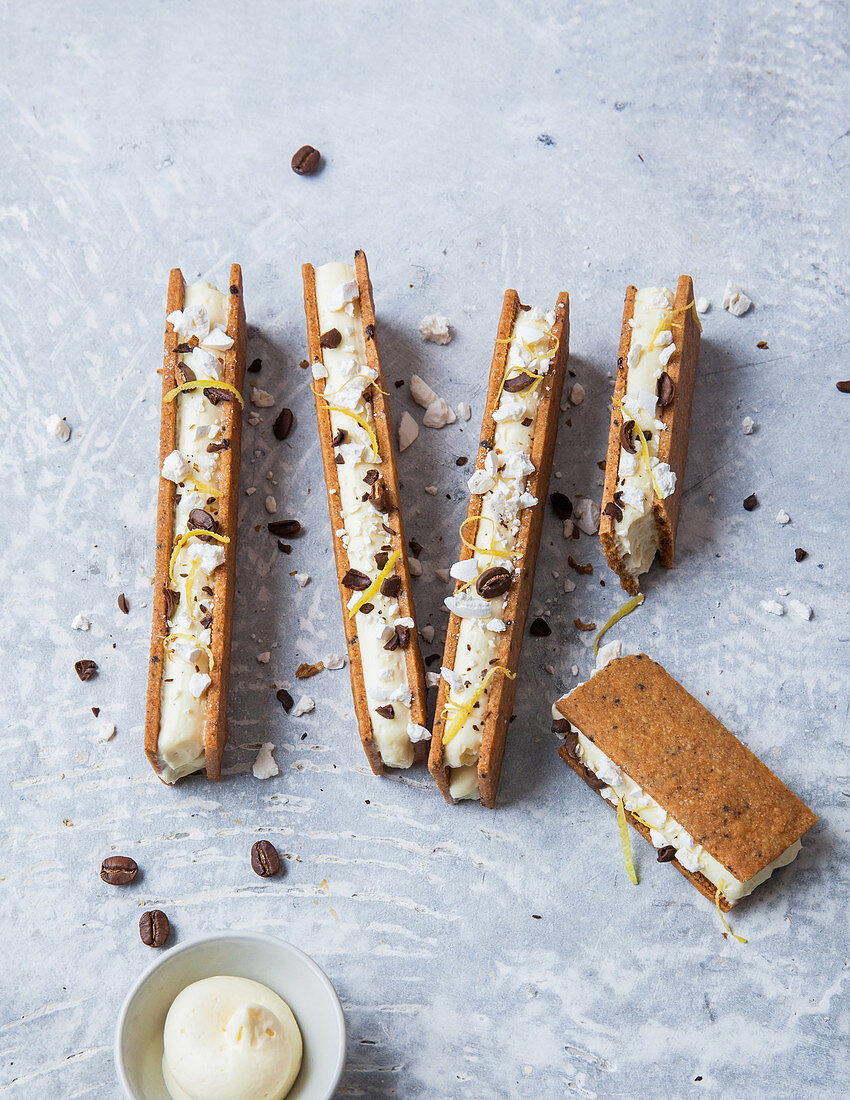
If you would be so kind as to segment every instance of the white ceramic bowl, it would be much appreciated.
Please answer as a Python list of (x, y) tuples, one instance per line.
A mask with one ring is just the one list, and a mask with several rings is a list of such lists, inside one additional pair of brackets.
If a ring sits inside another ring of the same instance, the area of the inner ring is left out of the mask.
[(303, 1040), (303, 1058), (300, 1072), (287, 1100), (330, 1100), (339, 1081), (345, 1061), (346, 1039), (345, 1021), (339, 999), (328, 977), (311, 958), (294, 946), (269, 935), (247, 932), (210, 934), (182, 944), (163, 953), (135, 982), (124, 1002), (118, 1018), (114, 1056), (118, 1077), (130, 1100), (170, 1100), (162, 1078), (163, 1030), (168, 1009), (179, 991), (197, 980), (218, 975), (229, 975), (252, 979), (267, 985), (290, 1005), (301, 1031)]

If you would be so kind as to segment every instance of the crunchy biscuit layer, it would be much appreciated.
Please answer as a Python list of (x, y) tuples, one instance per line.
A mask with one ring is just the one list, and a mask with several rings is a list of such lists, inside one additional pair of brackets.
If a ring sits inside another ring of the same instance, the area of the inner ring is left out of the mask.
[[(533, 588), (536, 562), (557, 434), (559, 407), (569, 354), (569, 295), (561, 292), (556, 302), (554, 335), (558, 342), (557, 352), (540, 388), (537, 418), (530, 455), (535, 470), (526, 483), (527, 491), (538, 498), (538, 504), (522, 513), (514, 558), (520, 581), (513, 583), (508, 593), (502, 615), (508, 627), (501, 635), (496, 659), (498, 664), (517, 672), (526, 619)], [(511, 718), (517, 682), (500, 674), (494, 678), (489, 693), (487, 717), (484, 722), (478, 762), (479, 793), (482, 804), (493, 809), (498, 788), (507, 730)], [(484, 459), (492, 447), (496, 426), (492, 416), (498, 404), (509, 352), (509, 341), (520, 306), (518, 293), (511, 289), (505, 293), (490, 372), (488, 391), (475, 469), (483, 468)], [(448, 684), (441, 678), (429, 757), (429, 768), (447, 801), (455, 802), (450, 793), (451, 769), (445, 765), (443, 741), (446, 721), (442, 718), (448, 699)], [(449, 620), (443, 662), (445, 667), (454, 669), (461, 619), (453, 613)], [(470, 495), (466, 521), (479, 517), (484, 499), (480, 495)], [(463, 544), (459, 561), (473, 556), (473, 550)]]
[(557, 703), (558, 710), (579, 730), (653, 798), (740, 882), (747, 882), (779, 856), (817, 822), (817, 816), (779, 780), (777, 776), (658, 664), (642, 654), (616, 659)]

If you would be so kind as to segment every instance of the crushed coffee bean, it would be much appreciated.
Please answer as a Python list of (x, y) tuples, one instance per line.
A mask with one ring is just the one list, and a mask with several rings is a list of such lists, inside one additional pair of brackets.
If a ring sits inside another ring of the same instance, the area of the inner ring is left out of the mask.
[(840, 392), (845, 393), (850, 393), (850, 380), (845, 381), (840, 381), (836, 383), (836, 387)]
[(291, 159), (291, 168), (296, 174), (303, 175), (311, 175), (316, 171), (319, 165), (321, 157), (320, 152), (310, 145), (304, 145), (298, 149)]
[(389, 558), (389, 552), (381, 550), (383, 551), (376, 552), (374, 556), (376, 564), (379, 571), (385, 567)]
[(292, 709), (294, 702), (292, 695), (285, 689), (281, 688), (276, 693), (276, 697), (283, 707), (283, 708), (287, 714)]
[(584, 632), (589, 632), (596, 629), (597, 624), (593, 622), (586, 623), (579, 618), (573, 620), (575, 628)]
[(402, 581), (401, 577), (397, 575), (393, 575), (385, 578), (380, 587), (380, 593), (387, 598), (396, 598), (400, 592)]
[(808, 556), (808, 552), (804, 549), (800, 547), (796, 547), (794, 552), (795, 554), (795, 562), (801, 562)]
[(94, 717), (98, 717), (100, 712), (100, 708), (98, 707), (94, 707), (90, 708), (92, 713)]
[(121, 593), (118, 597), (117, 603), (119, 609), (123, 614), (127, 615), (129, 612), (129, 606), (128, 602), (124, 593)]
[(216, 533), (218, 530), (218, 523), (212, 516), (203, 509), (196, 508), (190, 510), (187, 524), (188, 530), (202, 530)]
[(233, 395), (228, 391), (214, 387), (205, 387), (203, 392), (208, 401), (215, 407), (222, 401), (229, 401), (233, 400)]
[(255, 358), (250, 364), (247, 368), (247, 371), (251, 373), (259, 373), (262, 367), (262, 358)]
[(129, 884), (137, 877), (138, 867), (135, 861), (129, 857), (116, 855), (105, 858), (102, 862), (100, 876), (103, 881), (111, 885), (123, 886)]
[(636, 454), (636, 448), (631, 434), (636, 422), (630, 419), (622, 424), (619, 431), (619, 440), (620, 444), (629, 454)]
[(345, 441), (347, 434), (345, 430), (340, 428), (335, 434), (332, 440), (332, 446), (336, 447), (340, 445)]
[(610, 516), (616, 523), (623, 519), (623, 511), (613, 500), (608, 502), (603, 510), (603, 514)]
[(551, 628), (545, 620), (541, 617), (536, 617), (532, 622), (529, 629), (529, 634), (534, 637), (545, 637), (550, 636), (552, 632)]
[(483, 599), (492, 600), (504, 594), (510, 588), (512, 581), (512, 575), (506, 568), (499, 566), (492, 566), (482, 572), (477, 579), (475, 587), (477, 592)]
[(467, 464), (468, 460), (467, 456), (461, 456), (456, 458), (455, 462), (456, 466), (461, 467)]
[(337, 328), (332, 328), (320, 335), (320, 347), (332, 349), (337, 347), (341, 342), (342, 338), (341, 334)]
[(251, 849), (250, 860), (253, 871), (260, 877), (273, 877), (279, 872), (281, 864), (278, 852), (274, 845), (268, 840), (262, 840), (254, 843)]
[(182, 342), (177, 344), (175, 349), (176, 353), (181, 354), (186, 354), (192, 351), (192, 345), (187, 342)]
[(411, 539), (408, 543), (409, 548), (414, 557), (418, 559), (423, 549), (422, 545), (418, 543), (415, 539)]
[(559, 521), (563, 522), (571, 518), (573, 510), (573, 505), (571, 500), (565, 493), (555, 491), (551, 493), (549, 499), (556, 516)]
[(139, 922), (139, 931), (142, 942), (147, 946), (157, 948), (164, 946), (168, 939), (170, 932), (170, 925), (167, 917), (160, 909), (143, 912)]
[(277, 546), (280, 551), (286, 554), (291, 554), (292, 550), (292, 546), (283, 542), (280, 540), (277, 541)]
[(552, 732), (561, 736), (571, 731), (571, 726), (569, 721), (563, 718), (559, 718), (557, 719), (553, 719), (551, 727)]
[(302, 527), (299, 521), (292, 519), (287, 520), (277, 521), (267, 523), (267, 528), (270, 533), (275, 536), (285, 538), (292, 538), (296, 537), (302, 533)]
[(165, 588), (165, 613), (167, 619), (172, 619), (175, 611), (179, 603), (180, 597), (179, 591), (173, 590)]
[(390, 503), (389, 494), (382, 480), (379, 478), (371, 485), (369, 497), (369, 502), (376, 511), (381, 514), (385, 514), (390, 511)]
[(393, 719), (395, 715), (394, 707), (390, 704), (386, 704), (376, 708), (376, 713), (389, 720)]
[(346, 588), (353, 591), (364, 591), (369, 588), (371, 582), (369, 577), (364, 573), (356, 569), (349, 569), (342, 578), (342, 585)]
[(751, 513), (759, 504), (756, 494), (752, 493), (743, 500), (743, 509)]
[(672, 845), (667, 845), (657, 849), (657, 862), (663, 863), (672, 861), (676, 855), (676, 848)]
[(345, 464), (345, 460), (343, 454), (337, 454), (334, 459), (335, 464), (341, 465)]
[(273, 433), (278, 440), (285, 440), (291, 432), (294, 421), (294, 417), (292, 412), (289, 408), (283, 407), (273, 424)]
[(209, 453), (214, 453), (224, 451), (230, 448), (230, 438), (225, 438), (220, 441), (214, 442), (207, 445), (206, 450)]
[(359, 608), (360, 613), (367, 615), (371, 613), (374, 609), (374, 604), (366, 602)]
[(671, 377), (666, 371), (662, 371), (658, 379), (656, 390), (659, 404), (661, 408), (665, 408), (671, 404), (673, 400), (675, 392), (675, 385)]
[(592, 563), (588, 563), (583, 565), (576, 562), (572, 555), (568, 555), (568, 564), (572, 569), (581, 575), (592, 575), (593, 571)]
[(97, 675), (98, 669), (96, 662), (88, 659), (83, 659), (75, 662), (74, 667), (78, 676), (81, 681), (86, 682), (92, 679)]
[(364, 332), (367, 339), (373, 339), (375, 335), (376, 329), (374, 324), (370, 323), (365, 326)]
[(199, 621), (203, 629), (207, 629), (211, 625), (213, 620), (213, 615), (210, 613), (206, 613), (208, 614), (203, 615)]
[(305, 679), (310, 678), (320, 672), (324, 669), (324, 664), (322, 660), (313, 664), (305, 663), (301, 663), (296, 670), (295, 675), (297, 679)]
[(757, 348), (764, 350), (769, 348), (767, 341), (763, 340), (757, 342)]
[(179, 384), (184, 384), (196, 381), (197, 377), (194, 371), (187, 365), (182, 363), (177, 365), (176, 370), (176, 379)]
[(528, 387), (534, 380), (531, 375), (524, 371), (504, 381), (503, 389), (510, 393), (515, 393), (520, 392)]

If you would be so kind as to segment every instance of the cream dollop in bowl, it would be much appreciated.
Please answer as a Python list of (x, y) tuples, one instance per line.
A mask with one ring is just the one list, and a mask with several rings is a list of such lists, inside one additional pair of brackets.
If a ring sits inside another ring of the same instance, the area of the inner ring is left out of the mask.
[(115, 1044), (115, 1061), (118, 1077), (130, 1100), (170, 1100), (163, 1077), (163, 1040), (166, 1017), (177, 996), (194, 983), (224, 975), (259, 982), (283, 1000), (291, 1010), (304, 1043), (300, 1069), (286, 1100), (330, 1100), (339, 1081), (345, 1061), (346, 1034), (342, 1008), (332, 984), (317, 964), (299, 949), (274, 937), (257, 933), (219, 933), (201, 937), (169, 950), (141, 975), (127, 995), (119, 1015)]

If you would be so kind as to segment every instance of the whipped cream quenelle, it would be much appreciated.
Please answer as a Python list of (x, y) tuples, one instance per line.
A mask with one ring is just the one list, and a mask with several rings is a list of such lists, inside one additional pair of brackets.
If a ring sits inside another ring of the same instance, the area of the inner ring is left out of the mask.
[[(750, 880), (741, 882), (700, 844), (658, 803), (593, 742), (578, 730), (574, 757), (601, 781), (608, 785), (599, 791), (615, 809), (621, 797), (625, 808), (650, 830), (650, 841), (656, 849), (674, 846), (676, 860), (687, 870), (700, 873), (719, 889), (723, 897), (732, 905), (748, 895), (771, 876), (773, 871), (790, 864), (801, 850), (801, 840), (796, 840), (788, 848)], [(554, 719), (562, 719), (562, 714), (554, 704), (551, 712)]]
[[(204, 734), (207, 689), (212, 681), (209, 652), (216, 569), (225, 562), (226, 546), (220, 542), (192, 537), (181, 547), (173, 562), (169, 587), (177, 596), (169, 601), (168, 630), (164, 646), (160, 727), (157, 751), (160, 777), (168, 784), (205, 767)], [(220, 453), (214, 446), (221, 438), (223, 403), (212, 404), (201, 389), (181, 391), (175, 398), (177, 422), (176, 448), (164, 461), (160, 475), (176, 483), (178, 499), (175, 507), (174, 545), (192, 528), (202, 530), (195, 521), (210, 522), (198, 514), (204, 511), (217, 529)], [(224, 375), (224, 354), (234, 343), (226, 333), (228, 297), (208, 283), (200, 282), (185, 288), (183, 309), (167, 316), (178, 336), (178, 346), (196, 337), (199, 344), (176, 356), (187, 381), (207, 379), (217, 383)]]
[(494, 671), (500, 638), (508, 626), (502, 617), (508, 592), (489, 600), (479, 595), (475, 585), (482, 572), (496, 566), (514, 573), (514, 560), (522, 513), (539, 502), (526, 488), (527, 479), (535, 472), (531, 457), (539, 398), (539, 376), (546, 376), (556, 349), (553, 343), (554, 311), (519, 311), (512, 331), (505, 372), (506, 383), (526, 372), (529, 384), (513, 392), (505, 385), (492, 415), (496, 425), (492, 449), (487, 455), (482, 469), (475, 470), (468, 482), (470, 494), (481, 496), (481, 517), (473, 531), (465, 530), (466, 540), (475, 544), (475, 555), (452, 566), (451, 575), (467, 587), (444, 601), (448, 610), (461, 618), (454, 668), (441, 671), (449, 687), (445, 729), (443, 734), (444, 762), (451, 770), (449, 789), (454, 800), (479, 797), (478, 761), (491, 684), (504, 671)]
[[(381, 477), (382, 456), (376, 453), (375, 425), (371, 403), (364, 394), (378, 375), (368, 364), (355, 268), (346, 263), (330, 263), (315, 269), (316, 295), (321, 333), (336, 329), (341, 338), (335, 347), (323, 347), (323, 362), (312, 363), (314, 381), (328, 406), (336, 458), (343, 529), (336, 532), (347, 552), (350, 569), (359, 571), (374, 582), (383, 568), (378, 563), (388, 564), (391, 548), (384, 522), (386, 517), (370, 502), (371, 485)], [(354, 611), (373, 738), (385, 766), (407, 769), (414, 762), (414, 743), (429, 737), (427, 729), (411, 720), (412, 697), (405, 648), (385, 649), (397, 627), (414, 630), (413, 619), (403, 614), (397, 595), (386, 595), (380, 588), (368, 596), (366, 611)], [(351, 610), (364, 603), (362, 591), (353, 591), (347, 605)]]
[[(667, 288), (653, 287), (636, 291), (625, 390), (622, 402), (624, 416), (636, 423), (631, 435), (633, 454), (621, 444), (615, 500), (622, 510), (622, 517), (614, 523), (615, 543), (629, 573), (636, 577), (648, 570), (659, 547), (659, 535), (652, 507), (654, 497), (666, 498), (676, 490), (676, 476), (667, 463), (658, 462), (659, 435), (667, 429), (658, 415), (657, 387), (660, 378), (676, 349), (672, 332), (674, 292)], [(645, 452), (638, 428), (643, 432), (646, 445)]]
[(163, 1077), (172, 1100), (282, 1100), (290, 1091), (300, 1069), (302, 1058), (302, 1039), (298, 1025), (288, 1005), (272, 990), (253, 980), (229, 976), (217, 976), (196, 982), (186, 988), (176, 997), (167, 1014), (164, 1031)]

